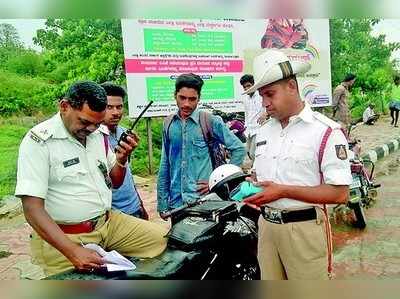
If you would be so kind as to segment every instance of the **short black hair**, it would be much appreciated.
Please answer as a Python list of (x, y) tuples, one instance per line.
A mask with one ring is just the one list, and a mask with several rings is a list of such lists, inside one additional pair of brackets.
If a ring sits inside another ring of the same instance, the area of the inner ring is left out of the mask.
[(103, 87), (96, 83), (92, 81), (78, 81), (71, 85), (63, 98), (67, 100), (70, 104), (72, 108), (76, 109), (81, 110), (84, 104), (87, 103), (90, 109), (97, 112), (101, 112), (105, 110), (107, 105), (107, 96), (105, 91)]
[(350, 73), (346, 75), (343, 81), (344, 82), (348, 82), (356, 78), (356, 75), (355, 75), (351, 73)]
[(254, 85), (254, 79), (253, 75), (249, 74), (247, 74), (243, 75), (240, 79), (240, 83), (243, 87), (244, 84), (249, 82), (250, 83), (253, 85)]
[(105, 89), (107, 96), (115, 96), (120, 97), (123, 99), (124, 99), (126, 95), (126, 91), (122, 87), (111, 82), (105, 82), (100, 85)]
[(199, 96), (200, 96), (202, 87), (204, 83), (200, 76), (197, 75), (192, 73), (188, 73), (186, 74), (182, 74), (176, 78), (175, 87), (175, 95), (182, 88), (186, 87), (187, 88), (192, 88), (196, 90)]

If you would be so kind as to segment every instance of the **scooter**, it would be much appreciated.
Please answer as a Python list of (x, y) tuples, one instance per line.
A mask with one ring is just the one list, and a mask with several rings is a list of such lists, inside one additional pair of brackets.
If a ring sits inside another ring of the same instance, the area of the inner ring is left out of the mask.
[[(363, 159), (360, 157), (361, 145), (361, 140), (357, 139), (349, 140), (350, 158), (350, 163), (352, 178), (353, 178), (352, 183), (349, 187), (349, 199), (346, 205), (339, 205), (334, 208), (334, 213), (339, 213), (343, 216), (350, 215), (350, 220), (353, 226), (360, 229), (364, 229), (367, 224), (365, 210), (371, 207), (376, 202), (377, 196), (377, 188), (381, 187), (381, 185), (375, 183), (374, 173), (375, 165), (371, 160)], [(350, 126), (347, 136), (350, 136), (350, 131), (355, 126)]]
[[(168, 240), (167, 249), (158, 257), (147, 259), (129, 258), (136, 266), (136, 270), (128, 271), (108, 272), (104, 270), (93, 273), (81, 273), (75, 270), (51, 276), (46, 279), (54, 280), (77, 280), (120, 279), (126, 280), (133, 279), (186, 279), (199, 280), (216, 279), (239, 280), (251, 280), (260, 279), (260, 271), (257, 259), (257, 220), (260, 213), (242, 202), (234, 201), (229, 194), (223, 199), (218, 195), (225, 196), (214, 187), (209, 194), (192, 203), (188, 203), (167, 213), (172, 220), (172, 226), (167, 236)], [(245, 180), (245, 175), (236, 176), (231, 179), (231, 186), (236, 186)]]

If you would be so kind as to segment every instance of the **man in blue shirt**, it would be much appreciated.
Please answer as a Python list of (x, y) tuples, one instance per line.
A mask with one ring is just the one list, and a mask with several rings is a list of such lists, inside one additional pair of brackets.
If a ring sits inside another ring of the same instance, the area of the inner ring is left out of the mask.
[[(106, 115), (103, 123), (109, 128), (109, 144), (113, 151), (116, 146), (117, 146), (120, 136), (126, 129), (120, 126), (119, 123), (123, 115), (123, 99), (125, 98), (126, 94), (125, 90), (120, 86), (107, 82), (100, 85), (105, 89), (107, 96), (107, 102)], [(129, 168), (128, 168), (122, 185), (117, 189), (112, 189), (112, 207), (129, 215), (148, 220), (148, 215), (143, 206), (143, 203), (135, 186), (132, 174)]]
[[(208, 146), (203, 136), (200, 124), (200, 112), (198, 108), (203, 81), (198, 75), (192, 74), (183, 74), (176, 79), (174, 96), (178, 107), (178, 111), (172, 118), (171, 122), (167, 125), (164, 123), (162, 151), (158, 179), (157, 194), (158, 208), (161, 218), (165, 218), (164, 213), (169, 210), (181, 206), (183, 203), (196, 201), (200, 196), (208, 192), (208, 179), (213, 169)], [(224, 145), (230, 153), (230, 163), (240, 166), (242, 164), (245, 154), (245, 149), (241, 141), (229, 130), (220, 117), (216, 116), (211, 116), (212, 132), (214, 138)]]

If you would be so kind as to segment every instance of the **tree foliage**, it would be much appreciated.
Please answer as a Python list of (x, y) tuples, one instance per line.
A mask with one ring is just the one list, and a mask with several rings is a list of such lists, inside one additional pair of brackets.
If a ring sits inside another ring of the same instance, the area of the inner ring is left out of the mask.
[(7, 115), (15, 113), (28, 115), (32, 115), (38, 112), (42, 112), (47, 113), (55, 111), (56, 107), (56, 98), (52, 86), (45, 81), (39, 78), (31, 78), (6, 71), (0, 71), (0, 115)]
[(357, 79), (352, 92), (351, 103), (353, 117), (359, 117), (369, 102), (374, 102), (379, 111), (383, 112), (390, 97), (395, 70), (394, 69), (394, 63), (390, 58), (392, 51), (400, 48), (400, 43), (385, 43), (385, 35), (374, 36), (371, 34), (374, 26), (380, 21), (377, 19), (331, 19), (330, 24), (332, 79), (332, 87), (335, 88), (343, 79), (347, 73), (353, 73), (357, 75)]
[(22, 49), (23, 49), (21, 41), (20, 41), (18, 33), (16, 29), (13, 25), (6, 23), (2, 23), (0, 26), (0, 66), (4, 66), (5, 63), (12, 57), (16, 55)]
[(35, 44), (39, 45), (44, 49), (45, 55), (45, 60), (51, 79), (58, 83), (64, 81), (72, 81), (80, 79), (90, 79), (98, 82), (111, 81), (121, 82), (125, 79), (121, 70), (123, 63), (123, 51), (121, 27), (119, 20), (92, 19), (48, 19), (46, 22), (46, 28), (37, 31), (37, 35), (34, 39)]

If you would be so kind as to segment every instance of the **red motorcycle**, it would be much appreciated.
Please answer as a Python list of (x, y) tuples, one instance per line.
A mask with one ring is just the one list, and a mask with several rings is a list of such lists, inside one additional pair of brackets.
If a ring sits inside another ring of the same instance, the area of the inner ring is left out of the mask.
[(229, 130), (233, 132), (242, 142), (246, 142), (246, 138), (244, 133), (245, 131), (245, 125), (244, 116), (243, 116), (239, 113), (227, 113), (220, 110), (216, 109), (212, 106), (208, 104), (203, 103), (202, 105), (206, 108), (211, 110), (212, 114), (220, 116), (225, 124), (228, 126)]

